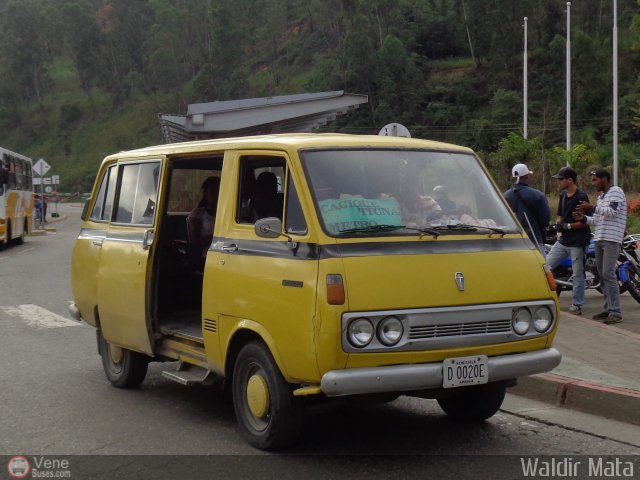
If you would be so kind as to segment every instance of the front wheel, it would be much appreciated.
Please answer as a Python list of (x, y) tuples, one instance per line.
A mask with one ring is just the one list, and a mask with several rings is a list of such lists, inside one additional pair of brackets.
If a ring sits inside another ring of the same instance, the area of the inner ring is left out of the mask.
[(298, 401), (294, 398), (291, 390), (278, 368), (271, 354), (265, 344), (259, 341), (254, 341), (243, 347), (235, 362), (232, 385), (234, 409), (238, 425), (243, 436), (252, 446), (265, 450), (273, 450), (291, 445), (299, 436), (302, 424), (302, 411)]
[(149, 357), (140, 353), (136, 352), (111, 344), (105, 340), (101, 332), (102, 331), (98, 331), (99, 352), (101, 356), (103, 368), (108, 379), (112, 385), (121, 388), (134, 388), (139, 386), (145, 379), (148, 367)]
[(640, 275), (628, 268), (628, 275), (629, 279), (625, 284), (630, 294), (636, 301), (640, 303)]
[(449, 396), (444, 397), (437, 400), (443, 411), (452, 419), (466, 421), (482, 421), (487, 419), (494, 415), (502, 405), (506, 391), (506, 384), (503, 382), (496, 382), (477, 386), (463, 387)]

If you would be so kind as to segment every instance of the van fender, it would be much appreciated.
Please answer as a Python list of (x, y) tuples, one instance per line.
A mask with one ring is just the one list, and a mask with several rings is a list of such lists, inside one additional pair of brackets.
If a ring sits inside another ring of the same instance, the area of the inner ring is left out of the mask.
[[(259, 323), (252, 320), (244, 319), (237, 319), (226, 338), (222, 334), (220, 338), (221, 346), (226, 346), (223, 351), (224, 364), (223, 368), (226, 378), (231, 378), (232, 373), (236, 358), (241, 349), (250, 342), (256, 340), (260, 340), (264, 342), (269, 349), (280, 371), (287, 382), (292, 383), (296, 383), (289, 376), (284, 366), (284, 363), (280, 355), (273, 338), (265, 328)], [(231, 320), (232, 317), (226, 317), (226, 320)]]

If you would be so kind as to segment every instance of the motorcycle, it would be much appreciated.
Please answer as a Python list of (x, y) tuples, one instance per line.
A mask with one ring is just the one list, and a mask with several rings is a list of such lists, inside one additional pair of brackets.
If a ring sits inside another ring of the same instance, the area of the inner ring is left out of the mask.
[[(626, 235), (623, 240), (622, 249), (617, 260), (616, 273), (621, 294), (628, 291), (636, 301), (640, 303), (640, 258), (637, 251), (640, 241), (640, 234), (638, 235)], [(592, 238), (586, 250), (585, 261), (585, 289), (595, 289), (602, 294), (601, 282), (597, 269), (595, 254), (595, 243)], [(571, 291), (573, 287), (572, 263), (570, 258), (565, 258), (562, 263), (553, 270), (554, 277), (556, 281), (556, 289), (558, 296), (564, 291)], [(548, 235), (544, 245), (545, 253), (549, 253), (553, 243)]]

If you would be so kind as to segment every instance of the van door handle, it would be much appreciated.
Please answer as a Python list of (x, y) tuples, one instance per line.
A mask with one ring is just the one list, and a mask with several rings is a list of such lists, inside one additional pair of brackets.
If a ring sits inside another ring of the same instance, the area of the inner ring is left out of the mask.
[(144, 250), (148, 250), (153, 242), (154, 238), (154, 230), (152, 229), (147, 229), (149, 230), (145, 230), (143, 238), (143, 248)]
[(235, 252), (238, 250), (238, 246), (235, 244), (231, 244), (229, 245), (224, 245), (222, 248), (223, 251), (229, 253)]
[(94, 240), (93, 239), (92, 244), (98, 247), (102, 247), (103, 241), (105, 240), (101, 239), (99, 240)]

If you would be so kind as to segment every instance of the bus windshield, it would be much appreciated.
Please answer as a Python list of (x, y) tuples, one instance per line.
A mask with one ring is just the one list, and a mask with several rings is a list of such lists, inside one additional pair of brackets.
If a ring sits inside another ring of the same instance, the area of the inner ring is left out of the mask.
[(301, 152), (302, 162), (325, 233), (334, 236), (344, 236), (364, 233), (374, 235), (407, 235), (413, 230), (429, 233), (465, 234), (484, 230), (490, 232), (513, 233), (518, 231), (518, 227), (479, 161), (473, 154), (441, 151), (384, 149), (309, 150)]

